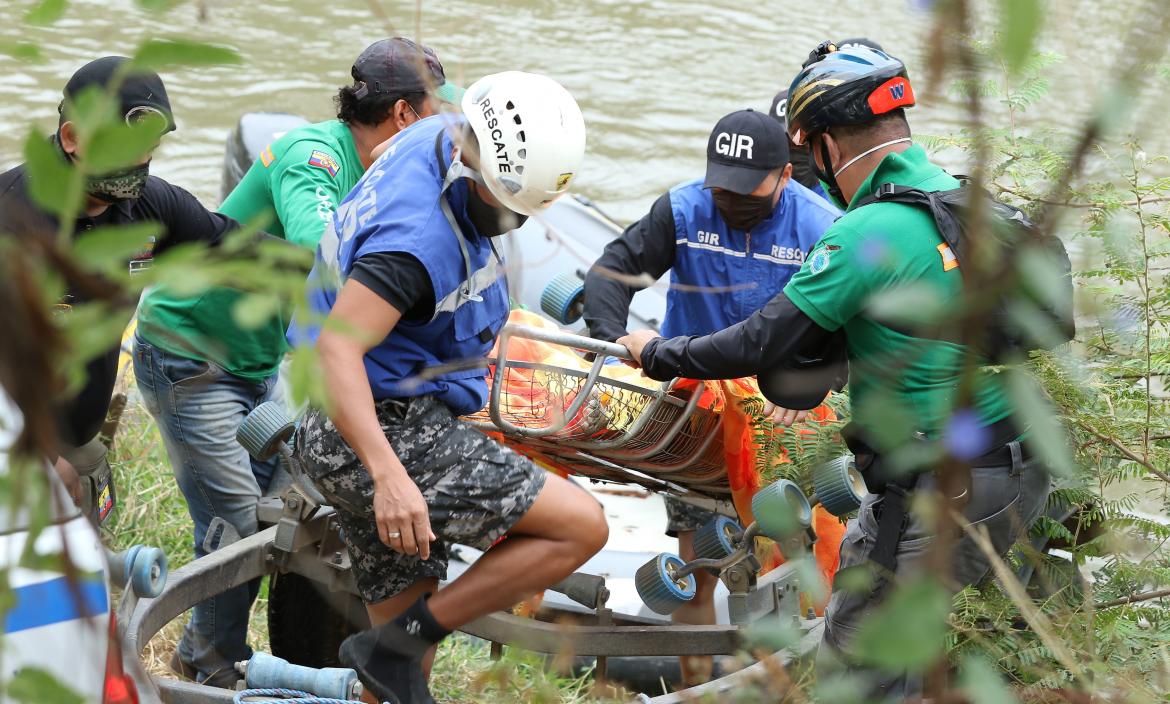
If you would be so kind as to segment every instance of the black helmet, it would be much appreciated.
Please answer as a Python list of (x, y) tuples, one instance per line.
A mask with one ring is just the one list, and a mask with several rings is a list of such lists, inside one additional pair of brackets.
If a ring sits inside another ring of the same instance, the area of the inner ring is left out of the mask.
[(798, 145), (805, 143), (809, 135), (820, 132), (834, 125), (854, 125), (869, 122), (879, 115), (916, 104), (904, 63), (879, 49), (858, 45), (839, 48), (829, 41), (817, 48), (821, 59), (804, 67), (791, 84), (787, 109), (787, 127), (790, 138)]

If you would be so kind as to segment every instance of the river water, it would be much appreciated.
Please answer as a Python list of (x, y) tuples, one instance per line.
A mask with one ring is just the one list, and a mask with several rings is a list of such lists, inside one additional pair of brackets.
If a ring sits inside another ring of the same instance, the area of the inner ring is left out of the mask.
[[(925, 53), (931, 30), (930, 0), (820, 0), (802, 18), (791, 14), (792, 3), (727, 0), (421, 0), (421, 17), (413, 0), (207, 0), (187, 3), (158, 16), (139, 9), (134, 0), (71, 0), (66, 16), (52, 27), (29, 29), (18, 21), (31, 0), (1, 0), (0, 45), (23, 39), (41, 44), (46, 61), (30, 65), (0, 56), (0, 167), (19, 162), (21, 142), (32, 124), (51, 132), (62, 85), (75, 68), (93, 57), (130, 51), (146, 36), (179, 36), (232, 45), (246, 57), (243, 66), (176, 70), (164, 74), (181, 129), (166, 139), (153, 170), (216, 205), (224, 139), (242, 112), (261, 110), (296, 112), (314, 121), (330, 117), (335, 87), (348, 82), (351, 62), (366, 45), (390, 33), (419, 36), (438, 51), (450, 77), (465, 85), (487, 73), (514, 68), (547, 73), (564, 83), (583, 106), (588, 127), (588, 153), (578, 188), (622, 222), (635, 219), (669, 186), (702, 173), (707, 133), (721, 115), (746, 106), (766, 110), (774, 93), (788, 84), (811, 47), (827, 37), (869, 36), (906, 61), (912, 77), (926, 78)], [(1064, 0), (1052, 3), (1041, 44), (1068, 57), (1052, 71), (1053, 93), (1022, 122), (1071, 129), (1099, 93), (1130, 22), (1139, 21), (1126, 10), (1136, 2)], [(944, 84), (930, 90), (921, 80), (911, 124), (918, 133), (947, 134), (960, 128), (964, 120), (961, 102)], [(1156, 130), (1143, 129), (1152, 153), (1170, 142)], [(371, 8), (377, 1), (385, 11), (384, 21)]]

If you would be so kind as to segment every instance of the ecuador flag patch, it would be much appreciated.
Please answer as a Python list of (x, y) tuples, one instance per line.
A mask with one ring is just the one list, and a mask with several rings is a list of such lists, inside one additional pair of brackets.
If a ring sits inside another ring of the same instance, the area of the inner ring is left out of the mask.
[(312, 153), (308, 162), (309, 165), (323, 169), (327, 171), (331, 177), (335, 177), (339, 170), (339, 166), (336, 160), (330, 155), (324, 152), (315, 150)]

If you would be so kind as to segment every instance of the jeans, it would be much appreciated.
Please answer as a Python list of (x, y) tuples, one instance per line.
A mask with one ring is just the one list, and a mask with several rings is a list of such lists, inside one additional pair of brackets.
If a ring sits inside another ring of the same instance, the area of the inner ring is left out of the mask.
[[(912, 511), (897, 547), (895, 572), (892, 579), (873, 570), (873, 585), (867, 590), (834, 588), (826, 612), (824, 633), (817, 658), (818, 680), (825, 681), (843, 669), (862, 677), (867, 696), (865, 702), (901, 701), (922, 696), (923, 676), (914, 673), (877, 671), (861, 667), (850, 657), (851, 641), (868, 615), (877, 610), (898, 583), (923, 572), (936, 536), (919, 515)], [(1003, 557), (1043, 511), (1050, 488), (1049, 474), (1036, 459), (1014, 461), (1008, 466), (971, 468), (970, 501), (963, 511), (970, 524), (985, 528), (995, 551)], [(874, 510), (883, 500), (883, 495), (870, 493), (864, 498), (857, 517), (849, 521), (841, 546), (838, 574), (850, 568), (866, 567), (878, 533), (878, 522)], [(950, 547), (950, 575), (940, 576), (945, 587), (951, 591), (980, 582), (990, 571), (990, 560), (964, 532)], [(919, 480), (914, 493), (936, 492), (935, 478), (927, 474)]]
[[(177, 482), (185, 498), (194, 526), (195, 557), (207, 555), (203, 544), (211, 521), (218, 516), (233, 526), (242, 538), (257, 533), (256, 503), (268, 487), (279, 465), (276, 458), (263, 462), (253, 461), (235, 438), (237, 428), (248, 413), (263, 401), (283, 399), (276, 375), (258, 383), (229, 374), (210, 362), (179, 357), (149, 344), (139, 337), (135, 340), (134, 369), (140, 393), (147, 408), (158, 424)], [(198, 670), (200, 681), (231, 671), (235, 662), (248, 659), (253, 654), (246, 641), (250, 609), (261, 585), (258, 579), (196, 604), (178, 647), (179, 659)]]

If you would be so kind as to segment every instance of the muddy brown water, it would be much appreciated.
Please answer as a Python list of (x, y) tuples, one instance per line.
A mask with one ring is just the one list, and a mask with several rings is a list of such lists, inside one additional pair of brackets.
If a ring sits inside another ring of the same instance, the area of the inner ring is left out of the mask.
[[(789, 83), (809, 50), (824, 38), (867, 35), (907, 62), (912, 77), (926, 78), (925, 51), (931, 28), (928, 0), (821, 0), (797, 15), (798, 3), (727, 0), (421, 0), (421, 20), (414, 1), (379, 0), (392, 30), (370, 10), (373, 0), (190, 1), (160, 16), (139, 9), (134, 0), (71, 0), (66, 16), (52, 27), (28, 29), (18, 21), (29, 1), (3, 0), (0, 44), (26, 40), (41, 44), (47, 60), (33, 66), (0, 56), (0, 166), (16, 163), (30, 123), (51, 131), (63, 82), (85, 60), (111, 53), (126, 53), (147, 36), (179, 36), (223, 43), (238, 48), (246, 60), (243, 66), (172, 70), (164, 73), (181, 128), (166, 140), (153, 169), (214, 205), (217, 201), (224, 139), (242, 112), (261, 110), (288, 111), (316, 120), (330, 118), (332, 91), (347, 81), (350, 64), (363, 47), (390, 32), (419, 36), (437, 50), (451, 77), (465, 84), (486, 73), (515, 68), (548, 73), (564, 83), (583, 105), (588, 126), (588, 153), (578, 188), (622, 222), (637, 218), (666, 187), (702, 173), (707, 132), (721, 115), (746, 106), (766, 111), (775, 92)], [(1041, 43), (1068, 58), (1051, 72), (1053, 93), (1043, 104), (1022, 116), (1022, 123), (1071, 128), (1101, 90), (1136, 2), (1079, 0), (1052, 4)], [(965, 121), (961, 100), (943, 84), (932, 89), (921, 83), (911, 123), (918, 132), (944, 134), (957, 130)], [(1155, 148), (1167, 143), (1156, 129), (1144, 129)]]

